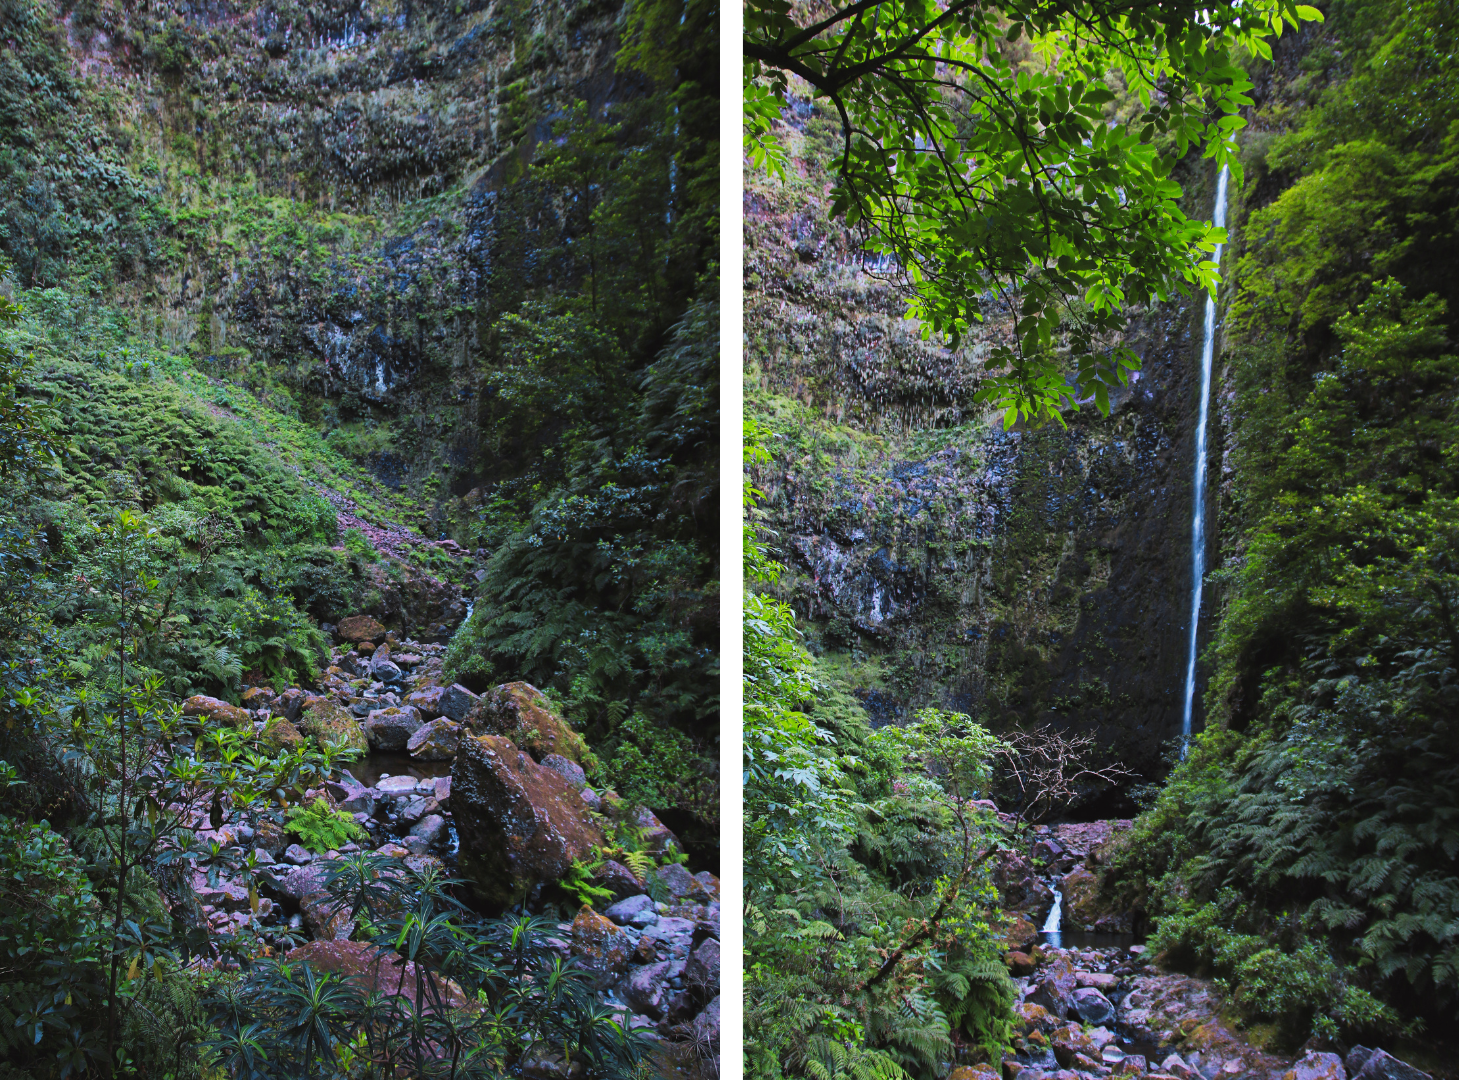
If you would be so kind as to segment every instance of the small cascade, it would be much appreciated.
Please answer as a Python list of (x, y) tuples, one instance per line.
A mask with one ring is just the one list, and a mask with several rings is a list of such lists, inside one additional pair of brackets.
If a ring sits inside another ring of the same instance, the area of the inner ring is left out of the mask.
[(1061, 947), (1062, 893), (1056, 886), (1053, 890), (1054, 901), (1052, 906), (1040, 933), (1046, 937), (1046, 943), (1056, 948)]
[[(1184, 698), (1181, 758), (1186, 756), (1192, 732), (1193, 704), (1196, 676), (1197, 640), (1205, 561), (1205, 487), (1207, 468), (1207, 433), (1216, 322), (1216, 299), (1208, 294), (1205, 308), (1199, 417), (1196, 441), (1192, 528), (1192, 583), (1188, 659)], [(1213, 212), (1213, 223), (1217, 228), (1225, 225), (1229, 167), (1223, 166), (1219, 173)], [(1217, 244), (1211, 260), (1219, 266), (1223, 245)]]

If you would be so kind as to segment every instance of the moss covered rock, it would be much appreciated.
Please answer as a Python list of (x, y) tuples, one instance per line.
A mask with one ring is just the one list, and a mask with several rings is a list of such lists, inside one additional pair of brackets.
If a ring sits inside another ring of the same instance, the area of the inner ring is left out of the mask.
[(535, 687), (525, 682), (513, 682), (496, 686), (484, 696), (467, 717), (467, 723), (474, 729), (506, 738), (540, 762), (547, 755), (556, 754), (581, 765), (593, 759), (585, 742), (564, 720), (555, 714), (545, 696)]
[(521, 900), (536, 885), (561, 879), (576, 861), (589, 861), (604, 841), (580, 795), (557, 773), (539, 765), (504, 737), (488, 735), (463, 739), (452, 770), (451, 805), (460, 838), (460, 864), (478, 897), (490, 906), (506, 907)]
[(260, 736), (260, 740), (264, 746), (274, 751), (293, 748), (302, 744), (305, 737), (294, 724), (281, 717), (274, 717), (268, 720)]
[(343, 707), (328, 699), (316, 698), (308, 703), (301, 713), (298, 726), (303, 733), (314, 738), (321, 748), (328, 746), (338, 749), (351, 749), (363, 753), (367, 752), (368, 746), (359, 722)]
[(210, 722), (227, 724), (236, 727), (240, 727), (252, 722), (252, 717), (245, 709), (235, 706), (216, 698), (204, 695), (195, 695), (184, 702), (183, 711), (184, 716), (199, 716)]

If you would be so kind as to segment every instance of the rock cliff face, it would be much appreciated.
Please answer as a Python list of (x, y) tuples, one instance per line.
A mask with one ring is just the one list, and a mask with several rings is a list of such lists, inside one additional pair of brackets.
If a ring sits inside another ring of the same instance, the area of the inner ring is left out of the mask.
[(226, 0), (168, 5), (39, 0), (6, 8), (4, 34), (13, 46), (9, 85), (0, 89), (16, 149), (0, 168), (0, 201), (11, 224), (0, 242), (22, 286), (75, 285), (84, 273), (97, 294), (131, 312), (132, 330), (166, 349), (185, 348), (200, 364), (281, 408), (339, 430), (339, 448), (365, 462), (391, 488), (435, 481), (437, 502), (465, 494), (520, 447), (480, 444), (481, 421), (492, 409), (493, 387), (479, 362), (492, 320), (533, 293), (564, 284), (567, 195), (527, 174), (541, 144), (576, 102), (594, 114), (643, 92), (642, 82), (614, 66), (624, 7), (613, 0), (330, 1), (305, 5)]
[[(1191, 506), (1201, 324), (1200, 300), (1145, 310), (1126, 338), (1145, 363), (1105, 420), (1088, 405), (1060, 428), (1008, 431), (972, 403), (980, 360), (990, 341), (1008, 333), (1007, 317), (996, 314), (958, 354), (923, 341), (900, 317), (900, 301), (879, 267), (860, 256), (855, 240), (826, 222), (824, 159), (833, 129), (829, 120), (806, 108), (786, 125), (802, 173), (784, 186), (753, 177), (746, 196), (748, 401), (751, 412), (772, 434), (765, 442), (775, 460), (757, 471), (777, 555), (789, 568), (783, 585), (807, 623), (809, 644), (852, 682), (875, 723), (889, 722), (929, 703), (955, 708), (999, 726), (1046, 721), (1095, 733), (1107, 751), (1150, 777), (1160, 770), (1162, 750), (1180, 731), (1189, 616)], [(1213, 178), (1194, 165), (1183, 178), (1192, 212), (1208, 213)], [(1212, 462), (1220, 462), (1220, 434), (1212, 420)]]

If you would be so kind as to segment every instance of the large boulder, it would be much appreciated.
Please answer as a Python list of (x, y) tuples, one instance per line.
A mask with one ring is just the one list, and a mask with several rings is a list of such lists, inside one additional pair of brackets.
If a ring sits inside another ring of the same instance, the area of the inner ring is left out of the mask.
[(480, 702), (480, 698), (461, 684), (454, 684), (441, 692), (438, 704), (440, 715), (459, 722), (465, 721)]
[(342, 706), (328, 698), (318, 697), (310, 700), (301, 708), (297, 725), (300, 731), (313, 738), (321, 748), (350, 749), (363, 754), (368, 749), (364, 733), (358, 721)]
[(411, 737), (423, 725), (418, 711), (408, 705), (371, 711), (367, 716), (363, 726), (365, 735), (371, 748), (382, 751), (401, 751), (406, 748)]
[(591, 760), (585, 741), (569, 725), (552, 711), (549, 703), (539, 690), (525, 682), (514, 682), (496, 686), (484, 696), (466, 720), (474, 729), (504, 737), (532, 755), (538, 761), (555, 754), (579, 764)]
[(362, 642), (378, 642), (384, 639), (387, 633), (386, 629), (378, 620), (368, 615), (354, 615), (341, 620), (336, 631), (341, 640), (357, 643)]
[(303, 743), (304, 737), (296, 726), (282, 717), (273, 717), (268, 720), (259, 736), (259, 740), (265, 748), (275, 751), (297, 747)]
[(1091, 987), (1074, 990), (1072, 997), (1072, 1007), (1081, 1021), (1088, 1025), (1099, 1026), (1113, 1023), (1115, 1015), (1114, 1005), (1099, 990)]
[(455, 758), (462, 736), (461, 724), (443, 717), (423, 725), (411, 735), (406, 745), (407, 752), (415, 759), (426, 761), (447, 761)]
[(1097, 921), (1107, 913), (1100, 903), (1098, 878), (1091, 872), (1081, 866), (1076, 868), (1061, 880), (1060, 888), (1063, 896), (1063, 913), (1066, 926), (1070, 929), (1092, 929)]
[(511, 906), (539, 883), (557, 881), (567, 873), (574, 861), (589, 862), (604, 840), (578, 794), (558, 773), (540, 766), (507, 739), (490, 735), (463, 739), (452, 769), (451, 806), (460, 841), (460, 861), (477, 894), (490, 905)]
[(403, 704), (417, 708), (424, 720), (428, 721), (440, 718), (443, 714), (441, 708), (442, 697), (445, 692), (443, 688), (438, 686), (428, 686), (417, 689), (406, 695)]
[(1375, 1049), (1368, 1054), (1350, 1080), (1432, 1080), (1428, 1074), (1380, 1049)]
[(204, 695), (195, 695), (185, 700), (183, 707), (183, 715), (202, 717), (210, 722), (226, 724), (236, 727), (241, 727), (251, 724), (253, 718), (247, 710), (230, 704), (219, 699)]

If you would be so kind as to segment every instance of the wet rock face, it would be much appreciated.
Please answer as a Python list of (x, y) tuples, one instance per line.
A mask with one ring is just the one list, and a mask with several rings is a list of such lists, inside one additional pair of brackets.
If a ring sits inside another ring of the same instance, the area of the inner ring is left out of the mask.
[(451, 805), (461, 841), (460, 861), (474, 891), (485, 903), (507, 907), (540, 883), (557, 881), (566, 874), (574, 860), (587, 860), (604, 841), (579, 793), (559, 774), (536, 764), (529, 756), (503, 737), (487, 735), (463, 739), (452, 769)]
[[(969, 400), (975, 354), (1007, 330), (1008, 312), (994, 309), (963, 355), (937, 349), (896, 318), (899, 301), (814, 200), (752, 187), (746, 196), (746, 342), (765, 388), (857, 431), (853, 439), (831, 431), (809, 432), (809, 451), (771, 442), (775, 461), (757, 470), (754, 484), (766, 493), (777, 555), (792, 571), (784, 578), (813, 650), (877, 658), (874, 675), (858, 691), (874, 724), (894, 722), (929, 704), (985, 716), (993, 726), (1047, 722), (1095, 735), (1098, 744), (1149, 778), (1160, 773), (1162, 745), (1179, 734), (1189, 618), (1191, 501), (1200, 350), (1200, 301), (1160, 306), (1141, 315), (1125, 337), (1145, 366), (1114, 396), (1114, 415), (1103, 419), (1089, 406), (1066, 417), (1070, 426), (1005, 432)], [(1219, 517), (1221, 441), (1218, 384), (1213, 391), (1208, 521)], [(1184, 174), (1192, 212), (1210, 209), (1200, 165)], [(1219, 553), (1208, 547), (1207, 566), (1220, 565)], [(822, 123), (808, 107), (805, 125)]]

